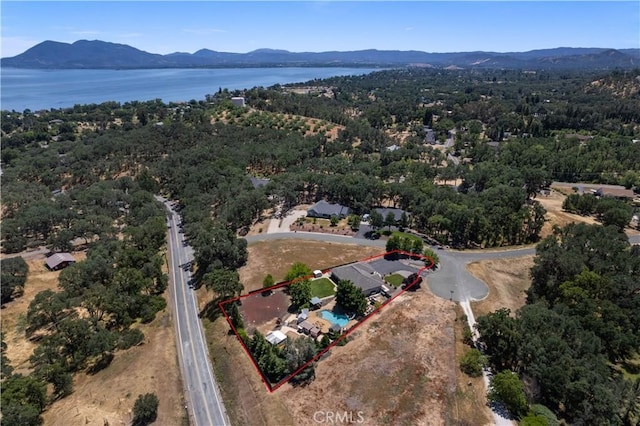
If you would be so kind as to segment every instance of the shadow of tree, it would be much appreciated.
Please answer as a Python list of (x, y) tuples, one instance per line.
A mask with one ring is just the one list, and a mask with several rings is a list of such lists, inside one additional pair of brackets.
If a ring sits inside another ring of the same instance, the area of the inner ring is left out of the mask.
[(199, 318), (205, 318), (212, 322), (223, 316), (223, 314), (218, 304), (226, 299), (220, 297), (216, 297), (216, 298), (208, 302), (204, 307), (199, 313)]

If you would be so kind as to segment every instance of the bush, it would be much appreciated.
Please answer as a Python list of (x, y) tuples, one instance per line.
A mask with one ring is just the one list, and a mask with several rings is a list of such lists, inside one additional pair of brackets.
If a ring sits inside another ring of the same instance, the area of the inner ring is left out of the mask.
[(157, 396), (153, 393), (148, 393), (144, 395), (139, 395), (135, 402), (133, 409), (133, 419), (132, 424), (135, 426), (147, 425), (155, 421), (157, 417), (157, 411), (159, 403)]
[(116, 344), (118, 349), (124, 350), (139, 344), (144, 340), (144, 336), (143, 332), (138, 329), (128, 329), (121, 332)]
[(479, 350), (475, 349), (471, 349), (465, 352), (460, 361), (460, 367), (463, 372), (468, 375), (472, 377), (478, 377), (482, 375), (482, 369), (486, 366), (486, 361), (485, 357), (481, 354)]
[(547, 407), (543, 405), (539, 404), (535, 404), (531, 406), (529, 415), (537, 418), (540, 417), (544, 418), (549, 426), (558, 426), (559, 422), (555, 414)]
[(471, 347), (475, 346), (474, 345), (473, 339), (473, 335), (468, 323), (465, 323), (463, 327), (463, 343)]

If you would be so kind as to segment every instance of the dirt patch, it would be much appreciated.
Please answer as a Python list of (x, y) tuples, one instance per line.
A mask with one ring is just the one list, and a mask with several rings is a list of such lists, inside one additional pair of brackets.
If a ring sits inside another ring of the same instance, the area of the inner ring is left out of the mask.
[(271, 274), (276, 282), (282, 281), (293, 263), (298, 261), (308, 265), (311, 270), (322, 269), (354, 261), (385, 252), (382, 248), (357, 246), (353, 244), (344, 244), (298, 240), (275, 240), (254, 243), (248, 247), (249, 259), (247, 265), (239, 269), (240, 278), (244, 286), (244, 293), (262, 288), (262, 281), (267, 274)]
[(349, 344), (331, 348), (328, 357), (319, 361), (316, 370), (316, 379), (306, 387), (294, 387), (288, 383), (275, 393), (281, 395), (297, 425), (315, 425), (318, 411), (344, 413), (350, 413), (355, 420), (361, 415), (365, 424), (446, 425), (448, 396), (455, 391), (454, 340), (453, 322), (455, 317), (454, 304), (435, 297), (425, 290), (401, 296), (351, 334)]
[(267, 295), (263, 292), (252, 295), (241, 299), (242, 304), (240, 305), (239, 309), (247, 328), (256, 328), (275, 318), (280, 317), (287, 312), (290, 302), (289, 296), (286, 295), (282, 289), (278, 289)]
[(472, 309), (476, 317), (487, 314), (501, 308), (509, 308), (513, 313), (526, 303), (526, 290), (531, 286), (530, 270), (534, 263), (534, 254), (514, 259), (497, 259), (474, 262), (467, 265), (467, 270), (477, 278), (485, 282), (489, 287), (489, 294), (484, 300), (477, 302), (472, 302)]

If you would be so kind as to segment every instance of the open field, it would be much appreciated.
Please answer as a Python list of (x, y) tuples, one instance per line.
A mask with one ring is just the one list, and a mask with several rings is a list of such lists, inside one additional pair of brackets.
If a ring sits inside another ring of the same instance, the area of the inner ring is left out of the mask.
[(381, 248), (371, 247), (363, 247), (351, 244), (343, 244), (296, 240), (277, 240), (254, 243), (248, 247), (249, 259), (247, 265), (239, 269), (240, 279), (244, 286), (244, 293), (262, 288), (262, 281), (267, 274), (271, 274), (276, 282), (282, 281), (293, 263), (299, 261), (309, 266), (310, 270), (322, 269), (355, 261), (384, 252)]
[[(178, 366), (173, 323), (170, 312), (166, 310), (158, 313), (153, 323), (139, 326), (145, 335), (144, 344), (125, 351), (117, 351), (110, 366), (92, 376), (82, 372), (74, 376), (74, 392), (67, 397), (53, 403), (43, 414), (45, 425), (104, 425), (106, 420), (110, 425), (121, 425), (130, 424), (133, 405), (139, 393), (155, 392), (159, 399), (158, 418), (156, 424), (187, 425), (182, 396), (182, 388)], [(29, 271), (23, 296), (7, 304), (2, 311), (2, 327), (8, 347), (7, 355), (16, 373), (29, 374), (29, 357), (36, 346), (24, 338), (24, 317), (30, 302), (38, 292), (48, 289), (56, 291), (59, 272), (48, 271), (44, 265), (44, 255), (28, 259)], [(75, 252), (74, 257), (79, 261), (85, 258), (85, 252)]]
[(467, 265), (467, 270), (477, 278), (485, 282), (489, 287), (489, 294), (483, 301), (473, 302), (471, 306), (476, 317), (489, 313), (501, 308), (509, 308), (512, 313), (525, 304), (526, 298), (525, 290), (532, 284), (528, 273), (533, 265), (534, 254), (514, 259), (496, 259), (474, 262)]
[[(224, 318), (219, 317), (213, 321), (204, 320), (212, 358), (229, 415), (234, 423), (240, 425), (316, 425), (313, 416), (316, 411), (353, 412), (355, 417), (360, 410), (366, 424), (404, 424), (443, 425), (449, 422), (448, 403), (456, 388), (456, 373), (454, 339), (455, 304), (435, 297), (425, 288), (401, 296), (351, 334), (349, 344), (332, 348), (328, 356), (317, 363), (315, 380), (306, 387), (294, 387), (287, 383), (274, 393), (269, 393), (235, 335), (231, 334)], [(251, 244), (248, 264), (240, 272), (247, 290), (259, 287), (265, 274), (270, 273), (280, 281), (293, 261), (301, 261), (314, 269), (332, 266), (357, 260), (379, 253), (380, 249), (297, 240)], [(211, 299), (213, 295), (200, 288), (201, 304)]]

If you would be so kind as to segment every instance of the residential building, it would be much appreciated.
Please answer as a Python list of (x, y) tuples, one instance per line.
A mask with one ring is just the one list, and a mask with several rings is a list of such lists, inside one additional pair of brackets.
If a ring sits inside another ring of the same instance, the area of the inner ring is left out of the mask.
[(65, 268), (70, 265), (76, 262), (75, 258), (69, 253), (55, 253), (47, 258), (45, 262), (47, 267), (51, 270), (59, 270)]
[(329, 219), (334, 216), (339, 218), (343, 218), (349, 215), (349, 208), (345, 206), (335, 203), (330, 203), (324, 200), (320, 200), (311, 207), (307, 212), (308, 217), (324, 218)]

